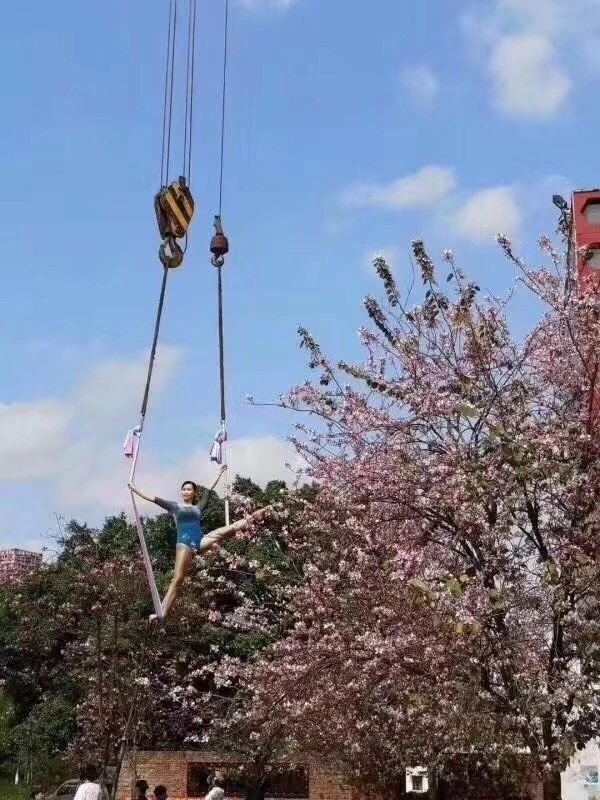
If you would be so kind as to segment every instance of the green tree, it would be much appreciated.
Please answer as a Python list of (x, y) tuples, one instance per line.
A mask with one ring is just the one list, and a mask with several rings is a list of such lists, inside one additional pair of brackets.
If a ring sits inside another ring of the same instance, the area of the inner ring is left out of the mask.
[(7, 696), (5, 692), (0, 692), (0, 764), (4, 763), (13, 755), (13, 733), (15, 712), (13, 704)]
[[(28, 578), (16, 589), (0, 592), (0, 676), (10, 713), (6, 718), (11, 751), (24, 762), (35, 764), (35, 775), (51, 769), (53, 759), (60, 754), (76, 763), (94, 759), (99, 765), (113, 765), (123, 756), (123, 746), (180, 747), (187, 743), (189, 734), (202, 738), (209, 730), (221, 706), (205, 702), (199, 724), (195, 703), (216, 692), (215, 669), (222, 660), (232, 658), (244, 663), (276, 637), (282, 614), (273, 588), (287, 564), (276, 524), (269, 533), (232, 540), (226, 548), (199, 560), (165, 629), (147, 626), (151, 603), (140, 557), (136, 530), (123, 514), (109, 517), (98, 531), (75, 520), (66, 525), (57, 560)], [(159, 588), (164, 592), (172, 571), (176, 533), (171, 515), (161, 514), (145, 520), (145, 532)], [(264, 610), (271, 629), (251, 632), (236, 629), (231, 621), (247, 603)], [(270, 503), (285, 485), (272, 481), (264, 491), (253, 482), (240, 478), (237, 487), (249, 490), (254, 504)], [(224, 524), (223, 501), (212, 492), (203, 518), (207, 531)], [(234, 686), (222, 696), (236, 694)]]

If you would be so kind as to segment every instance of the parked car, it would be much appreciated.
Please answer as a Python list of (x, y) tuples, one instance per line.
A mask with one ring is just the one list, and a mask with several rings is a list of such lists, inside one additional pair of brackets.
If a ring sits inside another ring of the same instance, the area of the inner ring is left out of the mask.
[[(63, 783), (52, 793), (43, 795), (43, 800), (73, 800), (81, 781), (77, 779), (70, 779)], [(103, 797), (108, 797), (108, 790), (109, 792), (112, 784), (108, 782), (104, 791)]]
[(78, 779), (72, 779), (64, 782), (53, 792), (49, 794), (46, 794), (44, 800), (73, 800), (80, 782)]

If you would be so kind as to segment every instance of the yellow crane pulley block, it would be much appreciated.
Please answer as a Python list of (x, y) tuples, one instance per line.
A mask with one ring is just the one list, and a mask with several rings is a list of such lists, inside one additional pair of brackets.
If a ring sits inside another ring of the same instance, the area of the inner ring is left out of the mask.
[(182, 238), (186, 235), (194, 213), (195, 204), (193, 198), (184, 178), (180, 176), (179, 180), (175, 181), (168, 186), (161, 189), (155, 198), (155, 211), (160, 234), (163, 240), (170, 238)]

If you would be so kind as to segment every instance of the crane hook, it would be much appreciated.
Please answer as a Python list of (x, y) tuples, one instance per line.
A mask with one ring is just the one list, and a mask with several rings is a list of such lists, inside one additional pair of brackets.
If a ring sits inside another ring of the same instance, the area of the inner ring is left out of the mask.
[(229, 242), (223, 231), (220, 215), (215, 215), (214, 222), (215, 234), (212, 238), (210, 244), (210, 251), (212, 254), (211, 262), (215, 267), (219, 268), (223, 266), (225, 262), (224, 256), (229, 252)]
[(168, 269), (173, 269), (179, 267), (183, 262), (184, 255), (183, 251), (177, 242), (174, 237), (168, 236), (163, 242), (159, 249), (159, 258), (164, 267)]

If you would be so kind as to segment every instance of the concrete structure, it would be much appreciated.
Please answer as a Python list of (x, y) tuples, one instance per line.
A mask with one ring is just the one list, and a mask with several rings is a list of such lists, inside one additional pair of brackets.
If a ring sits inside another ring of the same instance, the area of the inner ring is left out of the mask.
[(18, 549), (10, 549), (6, 550), (0, 550), (0, 585), (11, 585), (16, 583), (29, 573), (40, 568), (42, 564), (42, 554)]

